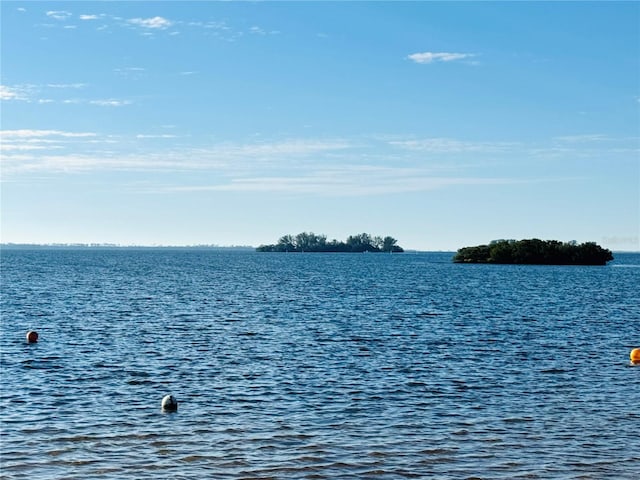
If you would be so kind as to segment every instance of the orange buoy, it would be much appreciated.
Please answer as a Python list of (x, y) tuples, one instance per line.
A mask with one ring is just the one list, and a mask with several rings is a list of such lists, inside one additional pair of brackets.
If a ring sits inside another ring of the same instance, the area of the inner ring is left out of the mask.
[(27, 332), (26, 337), (28, 343), (37, 343), (38, 339), (38, 333), (35, 331), (31, 330)]
[(630, 359), (633, 364), (640, 364), (640, 348), (634, 348), (630, 353)]

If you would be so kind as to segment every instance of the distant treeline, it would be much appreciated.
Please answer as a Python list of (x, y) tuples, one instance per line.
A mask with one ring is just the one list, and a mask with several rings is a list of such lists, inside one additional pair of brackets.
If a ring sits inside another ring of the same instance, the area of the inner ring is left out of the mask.
[(563, 242), (552, 240), (527, 239), (525, 240), (499, 240), (493, 241), (487, 245), (460, 248), (452, 260), (457, 263), (485, 263), (508, 264), (540, 264), (563, 265), (604, 265), (609, 261), (614, 259), (611, 251), (603, 248), (593, 242), (578, 244), (574, 242)]
[(280, 238), (276, 244), (266, 245), (261, 245), (255, 249), (259, 252), (334, 252), (351, 253), (374, 252), (386, 252), (399, 253), (404, 251), (398, 244), (395, 238), (388, 236), (383, 237), (375, 236), (365, 233), (349, 236), (345, 242), (334, 240), (328, 241), (326, 235), (317, 235), (311, 232), (303, 232), (296, 235), (286, 235)]
[(253, 251), (254, 247), (241, 245), (221, 246), (213, 244), (175, 245), (128, 245), (104, 243), (89, 243), (91, 244), (77, 243), (61, 244), (57, 243), (53, 244), (28, 244), (6, 243), (0, 243), (0, 249), (31, 249), (54, 250), (87, 250), (96, 249), (111, 250), (115, 249), (122, 250), (210, 250), (241, 251)]

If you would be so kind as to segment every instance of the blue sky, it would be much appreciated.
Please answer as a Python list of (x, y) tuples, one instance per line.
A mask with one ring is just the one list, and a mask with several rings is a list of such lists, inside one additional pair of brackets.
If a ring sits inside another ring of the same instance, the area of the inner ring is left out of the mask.
[(2, 171), (1, 241), (19, 243), (104, 243), (156, 245), (255, 245), (275, 242), (282, 235), (310, 231), (340, 240), (357, 233), (394, 236), (405, 249), (452, 250), (506, 237), (593, 241), (613, 250), (640, 250), (640, 2), (3, 2), (0, 86)]

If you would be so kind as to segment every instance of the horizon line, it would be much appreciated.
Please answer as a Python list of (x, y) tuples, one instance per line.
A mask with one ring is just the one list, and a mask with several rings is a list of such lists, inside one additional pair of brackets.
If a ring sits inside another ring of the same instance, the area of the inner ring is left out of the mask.
[[(231, 250), (250, 250), (255, 251), (258, 247), (250, 245), (229, 245), (207, 244), (174, 245), (168, 244), (132, 244), (102, 243), (93, 242), (87, 243), (78, 242), (76, 243), (29, 243), (7, 242), (0, 242), (0, 249), (5, 248), (36, 248), (69, 249), (73, 248), (84, 249), (101, 249), (105, 248), (122, 249), (194, 249)], [(455, 253), (458, 249), (450, 249), (426, 250), (411, 248), (406, 248), (403, 253)], [(613, 253), (629, 253), (640, 254), (640, 250), (612, 250)]]
[[(0, 242), (0, 248), (65, 248), (84, 248), (88, 249), (93, 248), (99, 249), (102, 248), (125, 249), (129, 248), (150, 249), (217, 249), (240, 250), (256, 250), (258, 247), (250, 245), (229, 245), (207, 244), (184, 244), (180, 245), (164, 244), (126, 244), (89, 242), (89, 243), (76, 242), (68, 243), (60, 243), (56, 242), (46, 243)], [(435, 250), (424, 250), (412, 248), (407, 248), (404, 252), (439, 253), (455, 253), (456, 250), (443, 249)]]

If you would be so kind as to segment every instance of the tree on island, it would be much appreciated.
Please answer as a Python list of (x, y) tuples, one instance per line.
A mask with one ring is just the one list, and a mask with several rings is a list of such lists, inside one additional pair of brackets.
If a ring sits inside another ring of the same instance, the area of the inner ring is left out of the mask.
[(255, 249), (259, 252), (334, 252), (347, 253), (380, 252), (400, 253), (404, 251), (398, 244), (395, 238), (388, 236), (383, 237), (375, 236), (365, 233), (354, 235), (350, 235), (345, 242), (340, 242), (336, 240), (327, 241), (326, 235), (317, 235), (312, 232), (303, 232), (296, 235), (283, 235), (276, 244), (266, 245), (261, 245)]
[(603, 265), (614, 259), (611, 251), (603, 248), (593, 242), (587, 242), (578, 245), (575, 241), (565, 243), (554, 240), (527, 239), (519, 241), (511, 240), (496, 240), (487, 245), (460, 248), (452, 260), (457, 263), (483, 263), (506, 264), (536, 264), (559, 265)]

